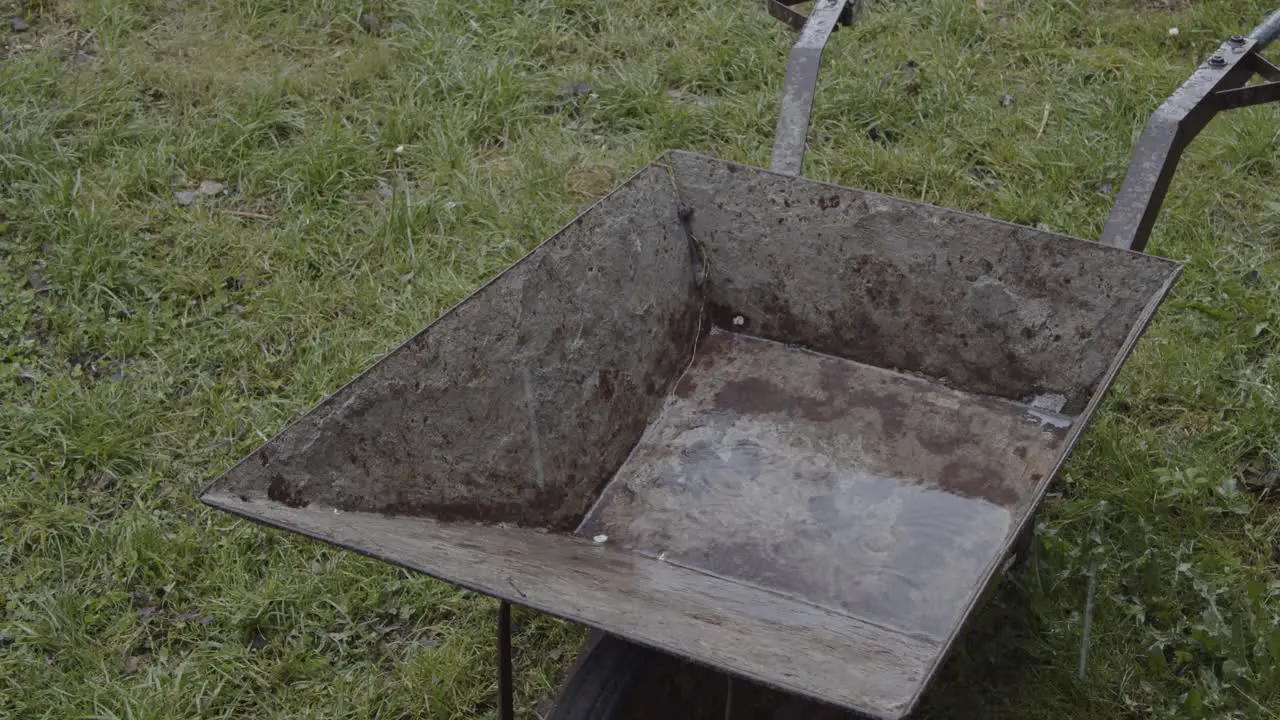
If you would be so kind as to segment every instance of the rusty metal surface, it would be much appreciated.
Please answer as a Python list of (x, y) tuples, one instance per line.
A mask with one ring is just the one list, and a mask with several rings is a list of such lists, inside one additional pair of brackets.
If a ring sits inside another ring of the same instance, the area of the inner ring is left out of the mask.
[(771, 168), (784, 174), (798, 175), (802, 168), (806, 140), (823, 49), (845, 10), (847, 0), (816, 0), (795, 44), (790, 52), (772, 152)]
[(1280, 10), (1247, 36), (1234, 36), (1225, 42), (1199, 66), (1193, 75), (1159, 107), (1149, 120), (1134, 150), (1126, 176), (1099, 240), (1105, 246), (1143, 251), (1146, 245), (1181, 156), (1186, 147), (1218, 112), (1280, 100), (1280, 84), (1245, 86), (1255, 74), (1273, 80), (1274, 67), (1257, 54), (1280, 30)]
[(763, 588), (941, 644), (953, 632), (989, 566), (1003, 559), (1007, 537), (1055, 463), (1074, 419), (1005, 400), (959, 392), (930, 381), (716, 329), (699, 345), (694, 364), (680, 381), (661, 416), (648, 429), (584, 523), (583, 536), (607, 535), (610, 542), (665, 561)]
[(603, 483), (624, 459), (690, 356), (699, 319), (691, 253), (678, 217), (670, 177), (661, 167), (650, 167), (550, 240), (331, 397), (226, 474), (216, 485), (224, 492), (295, 506), (319, 504), (338, 509), (429, 516), (458, 521), (503, 522), (565, 530), (575, 528)]
[[(201, 498), (211, 505), (380, 558), (781, 688), (882, 717), (900, 717), (914, 704), (1036, 502), (1179, 269), (1175, 263), (985, 219), (682, 153), (671, 152), (215, 481)], [(1060, 395), (1067, 416), (1023, 402), (1028, 395)], [(572, 533), (594, 505), (584, 536)]]
[(715, 325), (731, 326), (738, 317), (744, 332), (881, 367), (897, 368), (941, 378), (958, 388), (1020, 400), (1040, 394), (1062, 394), (1069, 414), (1083, 409), (1125, 341), (1132, 322), (1177, 273), (1175, 263), (1136, 253), (1105, 252), (1075, 239), (927, 205), (811, 181), (794, 180), (770, 172), (684, 153), (671, 153), (683, 203), (695, 209), (688, 222), (707, 259), (709, 313)]
[(475, 590), (610, 632), (641, 644), (666, 650), (771, 686), (825, 700), (878, 717), (895, 718), (904, 714), (925, 682), (940, 651), (936, 642), (890, 631), (834, 611), (781, 596), (773, 592), (651, 559), (606, 543), (519, 527), (441, 522), (429, 518), (341, 512), (317, 505), (293, 508), (277, 503), (245, 500), (215, 491), (205, 499), (217, 507), (420, 571)]

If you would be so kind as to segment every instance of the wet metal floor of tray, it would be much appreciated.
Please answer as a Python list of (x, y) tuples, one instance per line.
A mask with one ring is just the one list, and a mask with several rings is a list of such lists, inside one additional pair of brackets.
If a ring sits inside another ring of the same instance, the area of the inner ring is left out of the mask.
[(880, 717), (901, 717), (914, 706), (983, 590), (997, 572), (1110, 381), (1177, 274), (1177, 263), (953, 211), (674, 151), (663, 157), (215, 481), (202, 498), (212, 505), (365, 553), (779, 688)]
[(940, 643), (955, 629), (964, 608), (956, 604), (984, 574), (1055, 460), (1055, 451), (1064, 441), (1072, 420), (1007, 400), (963, 393), (927, 380), (716, 329), (702, 341), (692, 366), (676, 385), (674, 394), (605, 490), (580, 532), (655, 559), (765, 589), (929, 642)]

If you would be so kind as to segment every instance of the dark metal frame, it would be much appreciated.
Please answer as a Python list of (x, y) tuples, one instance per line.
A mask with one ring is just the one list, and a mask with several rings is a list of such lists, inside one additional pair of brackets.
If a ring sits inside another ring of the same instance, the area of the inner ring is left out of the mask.
[[(1247, 35), (1231, 37), (1154, 113), (1136, 147), (1126, 177), (1100, 239), (1101, 244), (1139, 251), (1144, 249), (1183, 150), (1218, 112), (1280, 100), (1280, 69), (1257, 53), (1280, 35), (1280, 9)], [(859, 0), (817, 0), (808, 18), (791, 8), (803, 0), (764, 0), (768, 13), (801, 32), (790, 53), (770, 167), (783, 174), (798, 175), (801, 170), (822, 51), (838, 23), (850, 24)], [(628, 643), (593, 630), (567, 683), (567, 690), (592, 662), (612, 662), (601, 678), (591, 678), (598, 695), (626, 685), (618, 678), (627, 675), (629, 666), (644, 662), (644, 655)], [(503, 720), (514, 720), (510, 604), (500, 601), (497, 622), (499, 657), (498, 667), (499, 717)], [(1029, 548), (1031, 522), (1018, 543), (1014, 556), (1021, 560)], [(579, 712), (562, 709), (575, 701), (571, 693), (562, 694), (556, 712), (577, 717)], [(1248, 86), (1254, 76), (1260, 76), (1267, 82)]]
[[(793, 6), (800, 4), (806, 0), (764, 0), (764, 5), (771, 16), (785, 23), (797, 31), (803, 30), (808, 18), (803, 14), (793, 9)], [(840, 15), (840, 25), (851, 25), (856, 9), (857, 0), (851, 0)]]
[[(769, 0), (770, 13), (777, 17), (775, 9), (780, 8), (803, 19), (799, 38), (790, 52), (772, 152), (771, 169), (789, 175), (798, 175), (801, 171), (822, 53), (830, 36), (840, 21), (850, 22), (858, 0), (816, 0), (810, 15), (805, 18), (776, 0)], [(794, 27), (793, 20), (785, 20)], [(789, 3), (798, 0), (783, 0)]]
[[(1199, 66), (1193, 75), (1153, 114), (1136, 146), (1128, 171), (1100, 239), (1102, 245), (1142, 251), (1145, 247), (1182, 153), (1187, 146), (1218, 112), (1280, 100), (1280, 69), (1257, 53), (1280, 33), (1280, 10), (1247, 36), (1234, 35)], [(1269, 82), (1256, 85), (1245, 85), (1257, 75)]]
[(506, 601), (500, 601), (499, 605), (497, 626), (499, 658), (498, 665), (499, 714), (500, 720), (514, 720), (514, 689), (511, 645), (510, 604)]

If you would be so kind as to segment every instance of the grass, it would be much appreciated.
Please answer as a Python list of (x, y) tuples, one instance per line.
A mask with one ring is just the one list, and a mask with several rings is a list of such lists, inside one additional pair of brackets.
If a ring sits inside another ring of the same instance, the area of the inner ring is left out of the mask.
[[(747, 0), (495, 0), (491, 2), (268, 0), (191, 3), (131, 0), (0, 0), (0, 9), (32, 25), (23, 35), (0, 28), (0, 672), (0, 718), (326, 717), (495, 717), (491, 600), (207, 510), (193, 501), (197, 487), (502, 268), (662, 149), (678, 147), (766, 165), (790, 32)], [(1152, 251), (1187, 263), (1183, 278), (1117, 383), (1042, 514), (1035, 557), (991, 594), (921, 714), (949, 718), (1280, 717), (1280, 107), (1239, 110), (1216, 120), (1187, 153), (1152, 241)], [(1250, 28), (1271, 8), (1261, 0), (869, 0), (858, 25), (835, 36), (825, 58), (805, 175), (1096, 238), (1142, 122), (1223, 37)], [(519, 709), (529, 718), (571, 658), (581, 631), (533, 613), (518, 613)], [(1089, 578), (1097, 588), (1085, 674), (1077, 676)], [(209, 179), (226, 189), (181, 206), (173, 196)]]

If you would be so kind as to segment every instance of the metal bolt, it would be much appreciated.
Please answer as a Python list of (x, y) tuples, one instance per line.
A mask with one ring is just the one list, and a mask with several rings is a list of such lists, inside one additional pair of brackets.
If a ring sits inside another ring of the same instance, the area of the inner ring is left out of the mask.
[(1237, 34), (1233, 35), (1229, 38), (1229, 42), (1234, 45), (1243, 45), (1247, 39), (1242, 35)]
[(1224, 57), (1220, 55), (1215, 54), (1208, 59), (1208, 65), (1215, 67), (1221, 67), (1225, 65), (1226, 61)]

